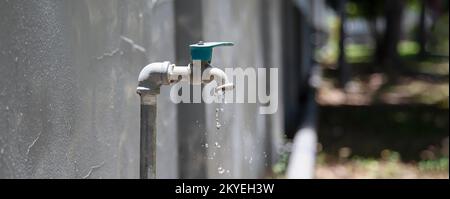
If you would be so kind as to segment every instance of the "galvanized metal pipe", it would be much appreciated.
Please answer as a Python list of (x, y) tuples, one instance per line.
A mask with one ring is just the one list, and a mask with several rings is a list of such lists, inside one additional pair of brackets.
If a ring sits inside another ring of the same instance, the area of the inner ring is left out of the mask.
[(156, 95), (146, 94), (141, 96), (141, 108), (140, 135), (140, 179), (156, 179), (156, 120), (157, 112)]
[(140, 179), (156, 179), (156, 126), (157, 106), (157, 95), (159, 94), (161, 85), (165, 85), (169, 84), (168, 76), (169, 62), (163, 62), (161, 63), (153, 63), (143, 68), (139, 75), (138, 81), (139, 81), (137, 92), (140, 96), (141, 103), (140, 108), (141, 108), (140, 133)]

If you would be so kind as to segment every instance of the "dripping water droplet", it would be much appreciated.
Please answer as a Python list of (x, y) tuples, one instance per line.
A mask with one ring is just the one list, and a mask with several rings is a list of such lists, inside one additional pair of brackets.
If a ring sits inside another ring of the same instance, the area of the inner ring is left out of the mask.
[(220, 174), (224, 174), (226, 171), (224, 168), (220, 167), (218, 167), (218, 173)]
[(219, 129), (220, 129), (221, 125), (219, 119), (219, 110), (221, 109), (217, 108), (216, 109), (216, 116), (215, 114), (216, 118), (216, 128)]

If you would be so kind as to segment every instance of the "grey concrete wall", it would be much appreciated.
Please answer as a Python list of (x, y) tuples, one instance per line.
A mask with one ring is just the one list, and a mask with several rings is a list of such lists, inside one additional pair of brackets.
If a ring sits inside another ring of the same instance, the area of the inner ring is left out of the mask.
[[(273, 115), (260, 115), (259, 110), (260, 104), (215, 104), (206, 106), (206, 121), (208, 136), (208, 175), (212, 178), (260, 178), (265, 176), (272, 166), (272, 157), (276, 156), (275, 152), (282, 133), (282, 128), (276, 120), (280, 118), (278, 114), (282, 112), (282, 104), (280, 100), (278, 113)], [(248, 67), (258, 68), (267, 67), (279, 67), (281, 54), (279, 45), (281, 39), (278, 30), (279, 21), (280, 1), (271, 1), (249, 0), (244, 1), (232, 0), (228, 1), (214, 0), (203, 0), (204, 10), (203, 30), (205, 41), (230, 41), (235, 42), (236, 46), (229, 48), (219, 48), (215, 50), (213, 65), (220, 68), (231, 67), (240, 67), (244, 69)], [(219, 120), (222, 125), (220, 129), (216, 129), (216, 112), (219, 108)]]
[[(203, 103), (182, 103), (177, 106), (178, 112), (178, 163), (179, 178), (207, 178), (207, 167), (206, 163), (207, 157), (207, 150), (205, 147), (207, 133), (205, 127), (205, 107)], [(188, 1), (178, 0), (174, 2), (176, 23), (175, 31), (176, 49), (176, 64), (181, 65), (187, 65), (191, 60), (189, 45), (197, 42), (203, 39), (203, 26), (202, 22), (203, 18), (202, 0), (190, 0)], [(190, 86), (191, 91), (194, 91), (194, 86)], [(202, 86), (195, 86), (197, 88)]]
[[(139, 173), (139, 99), (135, 92), (139, 70), (150, 62), (160, 61), (185, 62), (179, 48), (200, 38), (206, 41), (231, 41), (236, 43), (235, 47), (216, 50), (213, 60), (214, 65), (220, 67), (281, 67), (281, 1), (257, 0), (199, 0), (201, 7), (201, 15), (184, 12), (187, 18), (182, 18), (183, 14), (172, 0), (147, 1), (143, 0), (91, 0), (69, 1), (44, 0), (36, 1), (14, 0), (0, 0), (0, 178), (137, 178)], [(163, 87), (158, 98), (157, 177), (162, 178), (194, 177), (217, 178), (259, 178), (264, 177), (277, 157), (276, 150), (281, 140), (283, 117), (282, 100), (279, 101), (279, 113), (267, 116), (258, 114), (258, 104), (201, 105), (200, 108), (172, 104), (169, 100), (169, 87)], [(215, 125), (216, 108), (223, 108), (219, 115), (222, 126), (218, 131)], [(195, 30), (189, 32), (189, 26), (184, 27), (185, 32), (177, 31), (182, 24), (195, 23)], [(185, 21), (190, 17), (202, 19), (194, 22)], [(198, 118), (199, 122), (192, 122)]]
[[(171, 1), (102, 0), (70, 1), (28, 1), (22, 0), (14, 1), (0, 0), (0, 96), (0, 178), (137, 178), (139, 166), (139, 100), (135, 92), (137, 75), (142, 67), (154, 60), (174, 60), (173, 24), (173, 11)], [(176, 157), (168, 154), (176, 153), (173, 147), (166, 147), (169, 143), (175, 143), (175, 127), (166, 121), (175, 120), (176, 108), (162, 99), (160, 103), (167, 111), (159, 111), (159, 116), (165, 120), (159, 120), (158, 127), (161, 132), (158, 138), (159, 159), (158, 164), (164, 168), (158, 175), (162, 177), (176, 177)], [(167, 91), (163, 91), (162, 97), (167, 96)]]

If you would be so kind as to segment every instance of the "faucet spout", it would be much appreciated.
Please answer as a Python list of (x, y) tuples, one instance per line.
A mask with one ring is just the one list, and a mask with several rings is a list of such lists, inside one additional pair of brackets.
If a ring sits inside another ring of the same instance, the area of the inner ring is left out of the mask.
[(215, 88), (215, 92), (223, 91), (223, 92), (234, 89), (234, 84), (229, 81), (227, 76), (225, 72), (222, 70), (218, 68), (213, 67), (209, 67), (205, 69), (202, 80), (204, 83), (208, 83), (212, 81), (213, 80), (215, 80), (217, 84), (217, 87)]

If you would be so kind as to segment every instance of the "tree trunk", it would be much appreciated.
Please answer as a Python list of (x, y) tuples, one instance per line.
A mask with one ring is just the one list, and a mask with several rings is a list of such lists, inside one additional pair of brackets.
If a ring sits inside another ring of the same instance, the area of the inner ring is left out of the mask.
[(402, 30), (402, 20), (404, 5), (404, 0), (390, 0), (386, 2), (386, 27), (384, 41), (384, 45), (385, 49), (384, 54), (384, 65), (396, 67), (400, 63), (400, 59), (399, 54), (397, 48), (399, 42), (401, 38)]
[(420, 17), (419, 21), (418, 32), (418, 43), (420, 47), (419, 55), (419, 59), (424, 59), (426, 56), (426, 50), (427, 34), (425, 16), (426, 18), (426, 4), (425, 0), (422, 0), (421, 3)]
[(339, 53), (338, 62), (339, 74), (340, 86), (344, 88), (345, 88), (347, 84), (350, 80), (350, 70), (349, 66), (346, 62), (345, 43), (346, 31), (345, 33), (346, 13), (345, 8), (347, 1), (348, 0), (340, 0), (339, 3), (339, 13), (341, 21), (340, 25), (339, 44)]

